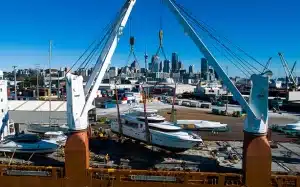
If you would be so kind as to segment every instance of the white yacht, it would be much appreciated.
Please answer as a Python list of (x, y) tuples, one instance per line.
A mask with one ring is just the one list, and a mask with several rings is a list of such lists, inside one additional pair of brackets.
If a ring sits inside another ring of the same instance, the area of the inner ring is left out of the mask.
[(32, 134), (20, 134), (18, 135), (10, 135), (5, 137), (0, 143), (0, 152), (22, 153), (31, 153), (46, 154), (55, 152), (58, 148), (59, 147), (57, 143), (55, 141), (51, 140), (46, 140), (40, 139), (40, 137), (36, 135)]
[(67, 138), (67, 136), (61, 131), (48, 131), (50, 132), (46, 132), (44, 135), (44, 137), (46, 140), (50, 140), (53, 141), (62, 146), (65, 146)]
[[(150, 134), (150, 140), (152, 145), (168, 150), (176, 152), (184, 151), (190, 149), (195, 146), (202, 143), (202, 139), (198, 136), (192, 133), (185, 132), (181, 127), (176, 126), (172, 123), (165, 121), (165, 118), (157, 114), (157, 110), (148, 110), (148, 108), (146, 113), (147, 117)], [(145, 123), (144, 110), (141, 108), (134, 108), (127, 113), (121, 115), (121, 120), (123, 135), (130, 138), (143, 142), (147, 142), (147, 138)], [(118, 122), (114, 121), (111, 125), (111, 130), (115, 133), (119, 133), (119, 126)]]
[(227, 124), (223, 124), (219, 122), (210, 121), (202, 120), (177, 120), (175, 124), (178, 126), (182, 127), (184, 129), (194, 130), (205, 131), (226, 131), (228, 130), (228, 126)]

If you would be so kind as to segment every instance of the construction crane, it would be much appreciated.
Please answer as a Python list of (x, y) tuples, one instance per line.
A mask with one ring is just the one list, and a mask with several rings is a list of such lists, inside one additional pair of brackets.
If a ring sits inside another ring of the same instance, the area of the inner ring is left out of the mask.
[(282, 53), (280, 51), (278, 54), (282, 63), (284, 70), (286, 74), (286, 81), (287, 79), (286, 83), (287, 89), (288, 87), (289, 82), (292, 82), (292, 90), (296, 90), (297, 88), (297, 82), (294, 76), (293, 75), (293, 71), (295, 67), (296, 63), (296, 61), (294, 64), (291, 71), (290, 68), (289, 70), (288, 64), (285, 59)]
[(262, 72), (268, 71), (269, 69), (270, 64), (272, 59), (272, 57), (270, 57), (267, 62)]

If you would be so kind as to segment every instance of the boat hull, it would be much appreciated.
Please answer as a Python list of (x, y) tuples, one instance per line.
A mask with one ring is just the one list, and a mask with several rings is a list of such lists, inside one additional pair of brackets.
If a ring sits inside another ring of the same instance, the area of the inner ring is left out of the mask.
[[(151, 144), (152, 145), (156, 146), (163, 149), (174, 152), (182, 152), (192, 148), (196, 146), (201, 143), (202, 143), (202, 139), (201, 142), (199, 139), (191, 140), (181, 139), (175, 136), (165, 134), (154, 130), (150, 130)], [(133, 139), (142, 142), (147, 143), (146, 136), (146, 132), (144, 131), (139, 131), (135, 129), (128, 127), (125, 125), (123, 125), (122, 135), (131, 139)], [(111, 129), (113, 133), (119, 134), (118, 125), (112, 125)]]
[(34, 143), (20, 143), (12, 141), (8, 142), (9, 143), (2, 142), (0, 145), (0, 152), (23, 153), (30, 153), (47, 154), (55, 152), (59, 147), (55, 142), (48, 141), (42, 140), (42, 141)]

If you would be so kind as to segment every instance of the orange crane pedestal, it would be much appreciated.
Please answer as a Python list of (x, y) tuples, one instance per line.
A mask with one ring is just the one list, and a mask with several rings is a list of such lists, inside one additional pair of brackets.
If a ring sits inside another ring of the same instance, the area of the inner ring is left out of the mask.
[(87, 170), (89, 169), (89, 143), (88, 138), (87, 131), (82, 131), (80, 132), (75, 132), (68, 137), (65, 148), (65, 179), (66, 187), (84, 186), (88, 186)]
[(266, 135), (256, 135), (252, 133), (246, 132), (244, 131), (243, 154), (243, 172), (244, 184), (248, 187), (266, 187), (271, 186), (270, 180), (271, 176), (271, 168), (272, 160), (271, 149)]

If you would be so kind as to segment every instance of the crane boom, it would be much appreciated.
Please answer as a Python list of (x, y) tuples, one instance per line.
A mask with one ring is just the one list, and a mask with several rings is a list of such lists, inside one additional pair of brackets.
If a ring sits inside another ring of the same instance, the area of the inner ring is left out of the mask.
[(222, 79), (227, 87), (228, 87), (240, 104), (242, 108), (246, 110), (248, 115), (244, 126), (244, 130), (250, 132), (261, 134), (265, 134), (267, 130), (268, 116), (268, 77), (261, 75), (251, 75), (252, 84), (257, 86), (251, 88), (250, 101), (249, 105), (242, 95), (231, 81), (219, 64), (212, 54), (197, 34), (171, 0), (163, 0), (168, 6), (170, 10), (174, 13), (179, 23), (183, 26), (184, 30), (193, 41), (204, 56)]
[[(288, 65), (282, 53), (279, 52), (278, 54), (280, 58), (285, 71), (287, 78), (288, 76), (289, 81), (291, 81), (292, 82), (294, 87), (295, 87), (296, 89), (297, 85), (296, 81), (293, 75), (292, 74), (293, 70), (292, 72), (288, 67)], [(291, 69), (294, 69), (295, 63), (296, 63), (295, 61), (293, 68)]]
[(297, 63), (297, 61), (295, 61), (291, 69), (291, 74), (293, 74), (295, 67)]
[(267, 62), (262, 72), (264, 72), (268, 70), (272, 59), (272, 57), (270, 57)]
[(112, 31), (107, 42), (104, 47), (104, 49), (100, 55), (84, 90), (83, 87), (83, 80), (82, 76), (78, 76), (70, 74), (67, 75), (67, 108), (68, 124), (70, 129), (75, 131), (87, 129), (88, 125), (88, 111), (90, 110), (97, 91), (101, 83), (105, 73), (110, 63), (112, 57), (117, 46), (119, 39), (122, 34), (122, 31), (126, 24), (129, 16), (136, 1), (137, 0), (127, 0), (121, 10), (116, 22), (113, 26)]

